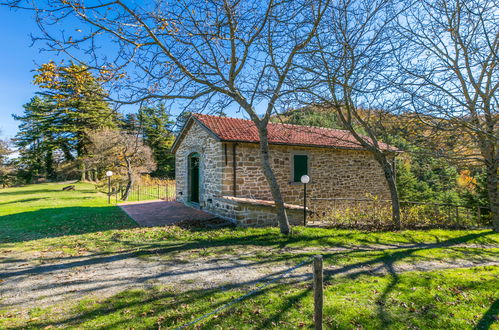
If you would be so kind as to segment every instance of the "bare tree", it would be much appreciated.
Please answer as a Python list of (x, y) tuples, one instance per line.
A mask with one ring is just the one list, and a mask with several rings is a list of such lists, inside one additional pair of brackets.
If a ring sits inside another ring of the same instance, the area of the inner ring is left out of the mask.
[(340, 122), (366, 150), (370, 151), (381, 166), (390, 192), (392, 203), (392, 215), (394, 226), (401, 229), (399, 199), (395, 180), (394, 155), (395, 151), (382, 142), (386, 132), (383, 128), (386, 120), (393, 121), (397, 103), (390, 96), (391, 91), (390, 84), (393, 75), (391, 62), (392, 48), (390, 41), (392, 22), (404, 7), (392, 0), (339, 0), (330, 5), (316, 36), (310, 46), (310, 55), (307, 62), (302, 64), (303, 70), (296, 79), (301, 83), (303, 91), (310, 96), (309, 102), (316, 102), (318, 107), (325, 107), (334, 109)]
[[(472, 140), (474, 145), (479, 149), (487, 174), (487, 187), (494, 228), (499, 232), (498, 168), (499, 158), (498, 137), (499, 46), (499, 2), (492, 0), (424, 0), (416, 2), (400, 19), (397, 26), (399, 51), (395, 53), (399, 69), (403, 74), (397, 85), (407, 97), (407, 103), (419, 115), (423, 123), (438, 130), (442, 128), (442, 123), (461, 133), (463, 139)], [(462, 157), (470, 157), (475, 155), (465, 154)]]
[[(78, 0), (49, 0), (41, 8), (39, 2), (18, 0), (11, 3), (13, 7), (34, 9), (43, 37), (39, 38), (49, 50), (63, 52), (74, 60), (100, 71), (121, 93), (120, 102), (133, 103), (151, 99), (175, 100), (177, 108), (183, 99), (185, 107), (221, 108), (234, 104), (244, 111), (257, 126), (260, 138), (260, 151), (263, 170), (276, 204), (281, 233), (288, 234), (290, 230), (280, 189), (270, 164), (267, 125), (271, 116), (293, 90), (289, 78), (296, 60), (307, 46), (317, 29), (329, 0), (268, 0), (264, 1), (236, 0), (215, 0), (197, 1), (193, 0), (155, 1), (131, 4), (120, 0), (94, 3)], [(75, 27), (74, 31), (59, 31), (59, 25), (69, 22)], [(264, 115), (259, 116), (258, 108)]]
[(142, 139), (136, 134), (110, 129), (101, 129), (87, 132), (90, 141), (89, 154), (84, 160), (88, 168), (95, 168), (98, 172), (103, 173), (107, 170), (111, 169), (119, 175), (126, 177), (126, 188), (121, 199), (126, 200), (137, 176), (143, 173), (151, 173), (156, 167), (151, 149), (143, 143)]

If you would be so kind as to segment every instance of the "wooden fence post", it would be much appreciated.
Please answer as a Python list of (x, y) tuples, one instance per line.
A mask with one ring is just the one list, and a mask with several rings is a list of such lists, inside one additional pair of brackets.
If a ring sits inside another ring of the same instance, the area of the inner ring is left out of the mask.
[(316, 330), (322, 330), (323, 316), (323, 259), (321, 255), (317, 255), (314, 259), (313, 267), (314, 285), (314, 324)]

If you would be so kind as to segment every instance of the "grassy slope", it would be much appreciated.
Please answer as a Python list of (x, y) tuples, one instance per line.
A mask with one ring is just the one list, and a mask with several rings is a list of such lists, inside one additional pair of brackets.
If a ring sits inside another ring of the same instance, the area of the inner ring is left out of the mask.
[[(282, 237), (275, 228), (243, 228), (216, 230), (187, 230), (176, 227), (156, 228), (133, 228), (136, 224), (114, 206), (108, 206), (104, 195), (96, 193), (92, 185), (78, 183), (76, 192), (61, 192), (62, 184), (45, 184), (0, 190), (0, 249), (28, 252), (58, 249), (72, 255), (77, 254), (134, 251), (138, 256), (159, 255), (165, 258), (175, 258), (178, 253), (191, 258), (221, 254), (236, 254), (254, 249), (255, 254), (249, 257), (263, 262), (281, 260), (293, 264), (308, 255), (320, 252), (324, 254), (326, 265), (347, 266), (378, 262), (389, 264), (404, 262), (450, 260), (471, 257), (490, 258), (498, 256), (498, 249), (482, 249), (478, 247), (460, 247), (455, 244), (499, 244), (499, 236), (489, 231), (456, 231), (440, 230), (379, 233), (311, 228), (296, 228), (292, 237)], [(405, 326), (465, 328), (491, 320), (490, 315), (497, 314), (497, 292), (499, 268), (495, 267), (483, 267), (475, 269), (444, 270), (427, 273), (409, 272), (401, 275), (375, 276), (361, 273), (353, 278), (337, 277), (329, 279), (326, 288), (325, 320), (328, 327), (349, 328), (362, 325), (368, 328), (389, 325), (393, 328)], [(174, 288), (163, 287), (149, 290), (131, 290), (107, 299), (89, 298), (74, 305), (29, 310), (31, 322), (8, 311), (0, 312), (0, 327), (21, 326), (41, 327), (53, 323), (89, 327), (110, 326), (142, 328), (162, 325), (168, 327), (190, 320), (238, 294), (237, 290), (176, 292)], [(311, 317), (311, 297), (309, 285), (280, 285), (268, 291), (205, 323), (208, 328), (217, 325), (227, 327), (251, 323), (256, 327), (293, 328), (301, 325), (309, 326)], [(368, 246), (378, 244), (388, 245), (403, 244), (415, 244), (404, 249), (375, 251), (326, 251), (331, 248)]]

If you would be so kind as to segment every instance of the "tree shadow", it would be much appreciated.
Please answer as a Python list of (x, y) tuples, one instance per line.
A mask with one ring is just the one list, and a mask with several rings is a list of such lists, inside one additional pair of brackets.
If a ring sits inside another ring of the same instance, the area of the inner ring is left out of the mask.
[[(44, 265), (32, 267), (20, 271), (0, 273), (0, 278), (7, 278), (20, 275), (41, 274), (51, 271), (91, 265), (105, 264), (113, 261), (152, 256), (159, 256), (177, 252), (190, 252), (194, 250), (235, 245), (242, 247), (249, 245), (254, 246), (282, 247), (279, 243), (272, 240), (275, 234), (268, 233), (261, 235), (246, 235), (244, 240), (237, 238), (232, 239), (224, 237), (199, 239), (195, 241), (166, 243), (161, 244), (155, 243), (130, 242), (120, 241), (127, 249), (117, 252), (100, 252), (82, 256), (56, 257), (56, 261), (68, 261), (52, 265)], [(332, 259), (336, 256), (362, 252), (388, 251), (382, 256), (373, 258), (366, 261), (350, 264), (334, 270), (326, 270), (325, 275), (330, 277), (339, 274), (352, 272), (353, 270), (376, 264), (380, 264), (390, 272), (393, 268), (394, 263), (408, 257), (420, 250), (449, 247), (495, 233), (493, 231), (469, 234), (446, 240), (439, 243), (422, 243), (406, 246), (375, 250), (369, 249), (351, 249), (332, 253), (321, 253), (325, 259)], [(277, 262), (296, 259), (297, 257), (308, 256), (305, 252), (300, 254), (272, 256), (266, 260), (260, 259), (259, 263)], [(304, 237), (299, 241), (316, 240), (318, 237)], [(349, 276), (355, 277), (366, 272), (362, 270)]]
[[(493, 232), (488, 232), (486, 233), (482, 233), (470, 234), (429, 244), (418, 244), (411, 248), (400, 251), (396, 251), (387, 255), (364, 262), (348, 266), (348, 268), (357, 268), (361, 269), (366, 266), (370, 265), (381, 264), (378, 268), (384, 268), (390, 277), (390, 282), (383, 291), (377, 300), (376, 305), (377, 303), (378, 316), (384, 328), (385, 328), (391, 325), (390, 316), (386, 309), (387, 301), (389, 295), (396, 287), (399, 282), (399, 277), (394, 267), (395, 263), (409, 257), (418, 251), (437, 248), (451, 247), (451, 246), (469, 241), (485, 235), (493, 234)], [(361, 275), (369, 273), (373, 271), (370, 269), (368, 270), (360, 270), (347, 276), (355, 278)]]
[[(83, 312), (79, 312), (62, 320), (58, 321), (57, 325), (64, 326), (81, 324), (94, 318), (113, 314), (117, 312), (124, 313), (128, 310), (147, 304), (154, 305), (155, 314), (166, 314), (161, 320), (162, 324), (169, 326), (177, 326), (184, 321), (191, 320), (220, 306), (234, 298), (233, 296), (211, 302), (214, 295), (237, 288), (246, 287), (251, 287), (263, 280), (267, 280), (283, 274), (284, 270), (256, 279), (242, 281), (236, 284), (218, 285), (208, 289), (189, 290), (180, 293), (159, 291), (149, 295), (134, 291), (122, 293), (107, 299)], [(335, 269), (325, 270), (325, 282), (331, 281), (336, 276), (341, 275), (353, 279), (363, 275), (372, 275), (374, 271), (384, 269), (391, 278), (388, 284), (376, 300), (378, 317), (384, 328), (392, 324), (391, 316), (386, 307), (388, 297), (396, 288), (400, 280), (394, 263), (403, 260), (418, 251), (452, 246), (492, 234), (492, 232), (481, 232), (444, 240), (437, 243), (423, 244), (414, 244), (412, 248), (404, 247), (398, 250), (394, 248), (381, 256), (377, 256), (365, 261), (352, 263)], [(182, 243), (160, 248), (153, 244), (148, 244), (148, 249), (141, 251), (135, 251), (109, 256), (93, 256), (85, 260), (73, 261), (53, 267), (49, 265), (36, 267), (22, 272), (6, 273), (1, 274), (0, 278), (41, 273), (56, 270), (94, 264), (104, 264), (120, 258), (128, 258), (153, 254), (162, 254), (174, 251), (192, 249), (208, 243), (223, 245), (228, 243), (224, 241), (216, 242), (201, 240), (197, 242)], [(283, 302), (278, 310), (264, 317), (259, 316), (258, 324), (263, 328), (268, 328), (282, 320), (287, 311), (296, 307), (311, 291), (310, 285), (306, 285), (302, 290), (291, 296), (282, 295)], [(479, 322), (477, 329), (487, 329), (494, 321), (499, 306), (497, 300)], [(220, 270), (224, 271), (238, 267), (244, 267), (271, 262), (291, 260), (295, 261), (292, 256), (278, 255), (277, 257), (244, 264), (235, 264)], [(287, 277), (285, 286), (292, 286), (297, 285), (311, 278), (311, 273), (305, 274), (295, 274)], [(122, 317), (117, 317), (105, 327), (118, 327), (123, 325), (128, 321)], [(347, 254), (355, 251), (330, 252), (323, 255), (325, 260), (332, 259), (339, 253)], [(29, 326), (42, 327), (52, 325), (51, 321), (36, 321)], [(255, 294), (255, 298), (268, 292), (276, 287), (273, 285)], [(204, 323), (205, 327), (215, 326), (217, 321), (211, 318)], [(157, 276), (173, 276), (181, 273), (181, 271), (174, 274), (158, 274)], [(142, 280), (147, 281), (152, 279), (156, 276), (146, 276)], [(192, 308), (178, 308), (184, 306), (196, 305)], [(211, 268), (203, 268), (195, 271), (205, 271)], [(216, 264), (210, 267), (217, 268)], [(138, 313), (135, 317), (141, 317)]]
[(33, 194), (48, 193), (53, 193), (59, 191), (59, 188), (58, 190), (50, 189), (34, 189), (32, 190), (28, 190), (8, 191), (4, 191), (0, 190), (0, 196), (8, 196), (27, 195)]
[(0, 225), (3, 229), (0, 233), (0, 243), (10, 243), (30, 241), (35, 239), (48, 238), (97, 232), (115, 229), (121, 229), (139, 227), (136, 223), (118, 208), (114, 206), (110, 207), (102, 206), (104, 207), (74, 207), (48, 208), (25, 212), (0, 216)]
[(499, 299), (494, 301), (494, 302), (484, 315), (482, 317), (474, 328), (474, 329), (479, 330), (485, 330), (490, 329), (492, 325), (498, 322), (499, 318), (498, 319), (499, 313)]
[(16, 200), (5, 202), (0, 202), (0, 205), (5, 205), (19, 203), (28, 202), (32, 202), (41, 200), (48, 199), (48, 197), (43, 197), (41, 198), (31, 198)]

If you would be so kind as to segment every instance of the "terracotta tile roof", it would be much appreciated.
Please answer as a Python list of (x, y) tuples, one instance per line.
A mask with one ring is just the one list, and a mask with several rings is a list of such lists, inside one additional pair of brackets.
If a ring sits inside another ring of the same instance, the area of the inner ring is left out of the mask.
[[(268, 123), (269, 144), (274, 144), (297, 145), (351, 149), (364, 149), (349, 131), (309, 126), (303, 126), (279, 123)], [(250, 142), (255, 143), (259, 142), (259, 138), (258, 131), (255, 125), (251, 120), (198, 114), (193, 114), (194, 117), (223, 141), (244, 142)], [(395, 151), (400, 151), (396, 148), (380, 142), (380, 146), (386, 150)]]

